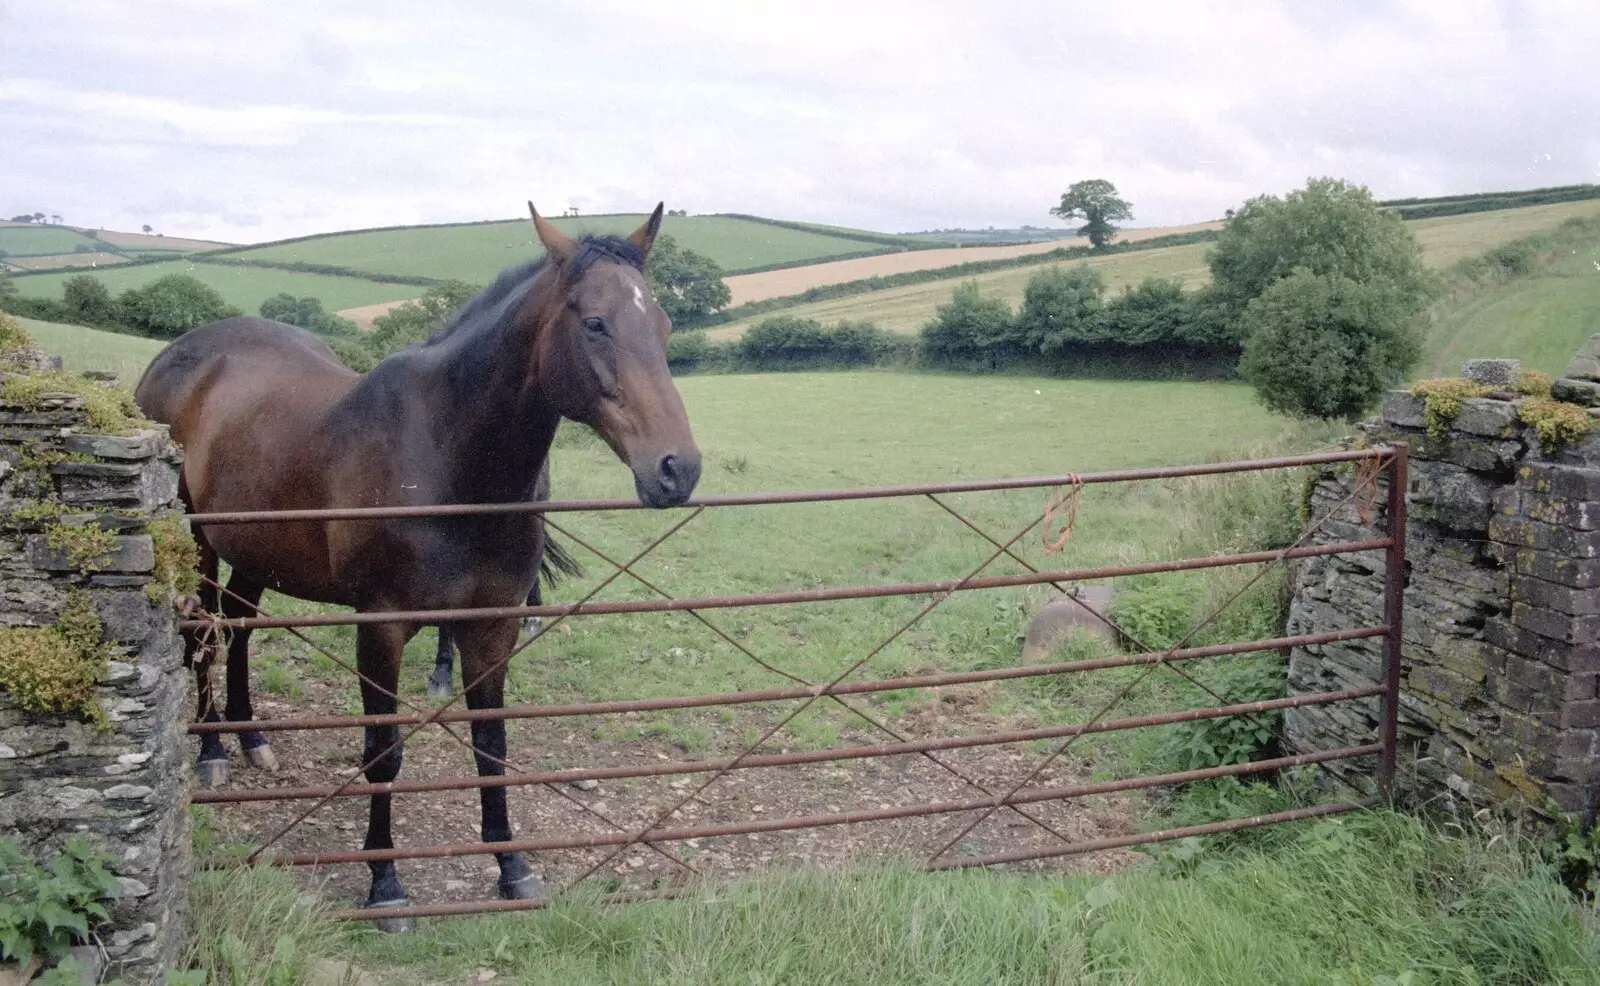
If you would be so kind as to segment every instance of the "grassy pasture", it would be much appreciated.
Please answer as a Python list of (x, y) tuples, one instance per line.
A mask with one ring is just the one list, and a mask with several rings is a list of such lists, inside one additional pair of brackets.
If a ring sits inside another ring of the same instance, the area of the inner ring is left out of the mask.
[[(483, 224), (423, 227), (326, 235), (229, 253), (239, 259), (336, 265), (373, 273), (460, 279), (485, 284), (503, 268), (543, 254), (528, 219)], [(682, 246), (708, 256), (729, 271), (787, 263), (815, 261), (882, 248), (874, 244), (818, 231), (793, 229), (729, 216), (665, 217), (662, 229)], [(643, 214), (552, 219), (555, 224), (569, 234), (628, 234), (647, 218)]]
[(1439, 313), (1430, 325), (1425, 350), (1428, 354), (1418, 376), (1455, 375), (1467, 358), (1508, 356), (1522, 360), (1525, 367), (1558, 376), (1584, 341), (1600, 327), (1600, 240), (1573, 250), (1554, 263), (1487, 290)]
[[(706, 494), (1047, 474), (1221, 459), (1319, 445), (1331, 432), (1287, 423), (1261, 409), (1242, 385), (1119, 383), (867, 373), (686, 377), (679, 382), (707, 462), (700, 490)], [(709, 510), (636, 568), (678, 597), (962, 577), (993, 550), (926, 499)], [(529, 702), (673, 695), (772, 686), (781, 682), (683, 614), (575, 619), (548, 635), (511, 666), (509, 699)], [(1270, 480), (1204, 480), (1088, 489), (1070, 547), (1048, 559), (1036, 532), (1015, 549), (1037, 566), (1055, 569), (1179, 556), (1247, 542), (1242, 516), (1219, 509), (1220, 497), (1243, 494), (1253, 506), (1292, 501), (1293, 476)], [(711, 620), (796, 675), (824, 681), (871, 648), (927, 600), (900, 598), (709, 613)], [(963, 670), (1014, 663), (1025, 608), (1043, 599), (1048, 589), (963, 593), (947, 602), (859, 673), (865, 679), (921, 669)], [(560, 438), (553, 459), (554, 488), (560, 498), (632, 497), (630, 473), (589, 432), (573, 427)], [(627, 558), (682, 514), (626, 511), (561, 518), (558, 523), (615, 558)], [(620, 737), (651, 732), (696, 751), (738, 743), (724, 713), (699, 711), (634, 717), (596, 724)], [(1046, 492), (1034, 491), (949, 496), (948, 503), (1003, 540), (1043, 511)], [(257, 635), (268, 661), (341, 683), (351, 709), (360, 701), (344, 675), (279, 630)], [(819, 707), (796, 720), (784, 744), (826, 745), (852, 724)], [(1027, 685), (993, 692), (995, 714), (1075, 715), (1079, 707), (1040, 708), (1048, 693)], [(432, 660), (434, 634), (425, 630), (408, 649), (402, 691), (419, 695)], [(555, 590), (553, 600), (574, 600), (611, 571), (604, 563), (571, 544), (587, 575)], [(311, 635), (338, 653), (352, 653), (354, 630), (328, 627)], [(1177, 703), (1186, 698), (1159, 677), (1135, 701)], [(876, 704), (891, 718), (927, 696), (891, 692)], [(625, 579), (604, 590), (600, 599), (651, 598)], [(269, 593), (265, 606), (272, 612), (310, 612), (312, 607)], [(988, 573), (1020, 572), (1015, 563), (995, 563)], [(1218, 633), (1250, 632), (1228, 622)]]
[(0, 249), (13, 256), (43, 255), (73, 252), (74, 248), (81, 245), (100, 249), (102, 245), (92, 238), (74, 229), (55, 226), (11, 225), (0, 228)]
[[(197, 263), (189, 260), (174, 260), (94, 271), (114, 295), (128, 288), (141, 286), (167, 274), (184, 273), (195, 277), (218, 291), (225, 299), (250, 314), (256, 314), (263, 300), (279, 292), (287, 292), (298, 297), (313, 296), (321, 299), (325, 309), (330, 311), (385, 301), (404, 300), (420, 296), (424, 288), (415, 285), (387, 284), (355, 278), (256, 268)], [(64, 280), (82, 271), (15, 276), (19, 295), (60, 299)]]
[(206, 971), (207, 981), (245, 984), (330, 981), (325, 961), (348, 962), (396, 986), (427, 983), (724, 986), (813, 983), (835, 986), (1066, 986), (1593, 986), (1600, 981), (1600, 923), (1511, 842), (1476, 831), (1461, 839), (1395, 812), (1379, 811), (1287, 826), (1203, 849), (1185, 863), (1159, 857), (1105, 879), (978, 872), (919, 874), (900, 868), (865, 869), (846, 875), (800, 872), (763, 876), (726, 889), (706, 888), (677, 901), (605, 907), (593, 894), (571, 894), (550, 909), (526, 914), (425, 920), (413, 935), (386, 935), (321, 919), (321, 908), (281, 869), (203, 871), (190, 896), (197, 929), (183, 964)]
[[(1422, 245), (1428, 264), (1438, 270), (1495, 246), (1553, 226), (1570, 217), (1600, 215), (1600, 199), (1414, 221), (1408, 224)], [(886, 290), (782, 309), (782, 314), (816, 319), (825, 323), (846, 319), (869, 320), (890, 331), (915, 332), (931, 318), (937, 306), (948, 301), (955, 279)], [(1193, 244), (1089, 259), (1086, 263), (1100, 271), (1112, 292), (1150, 276), (1175, 278), (1191, 289), (1210, 281), (1205, 259), (1209, 244)], [(984, 292), (1020, 304), (1027, 281), (1039, 267), (1025, 267), (977, 276)], [(721, 340), (739, 338), (749, 326), (769, 315), (710, 329), (709, 336)], [(1066, 261), (1070, 265), (1085, 261)]]
[(128, 263), (131, 259), (122, 253), (100, 252), (53, 254), (30, 256), (15, 256), (6, 258), (7, 262), (24, 270), (49, 270), (65, 268), (99, 267), (112, 266)]
[(16, 318), (43, 349), (50, 354), (61, 356), (65, 370), (76, 373), (91, 370), (111, 372), (118, 374), (118, 384), (129, 389), (136, 384), (150, 361), (165, 345), (163, 341), (103, 331), (78, 325), (55, 323), (23, 318)]

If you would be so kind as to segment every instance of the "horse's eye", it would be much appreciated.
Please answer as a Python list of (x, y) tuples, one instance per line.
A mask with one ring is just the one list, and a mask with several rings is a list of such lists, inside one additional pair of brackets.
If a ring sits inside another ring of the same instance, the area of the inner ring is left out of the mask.
[(590, 317), (583, 320), (583, 324), (586, 330), (595, 335), (602, 336), (609, 335), (608, 327), (603, 319), (599, 317)]

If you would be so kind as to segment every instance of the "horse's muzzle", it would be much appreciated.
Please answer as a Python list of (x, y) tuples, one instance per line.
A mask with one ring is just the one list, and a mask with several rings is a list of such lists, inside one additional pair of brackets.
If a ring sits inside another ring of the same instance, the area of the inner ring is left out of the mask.
[(641, 475), (641, 471), (635, 470), (636, 490), (641, 501), (646, 505), (657, 508), (676, 506), (688, 500), (695, 488), (701, 475), (702, 461), (699, 452), (686, 455), (667, 454), (658, 459), (649, 474)]

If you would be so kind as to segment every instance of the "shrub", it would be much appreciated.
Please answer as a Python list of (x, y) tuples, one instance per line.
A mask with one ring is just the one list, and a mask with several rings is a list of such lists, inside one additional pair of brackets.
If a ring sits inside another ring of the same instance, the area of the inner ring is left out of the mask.
[(1096, 320), (1095, 333), (1098, 340), (1126, 346), (1161, 345), (1185, 338), (1185, 326), (1195, 315), (1194, 306), (1177, 280), (1148, 277), (1136, 287), (1129, 287), (1106, 305)]
[(1261, 402), (1274, 411), (1303, 418), (1349, 419), (1369, 409), (1421, 356), (1421, 343), (1414, 317), (1416, 312), (1404, 289), (1380, 278), (1366, 281), (1318, 274), (1302, 267), (1293, 274), (1275, 282), (1249, 304), (1244, 315), (1247, 338), (1239, 370), (1254, 387)]
[(1489, 390), (1481, 384), (1462, 378), (1439, 378), (1415, 381), (1411, 389), (1412, 395), (1424, 398), (1427, 433), (1430, 439), (1437, 441), (1443, 440), (1450, 424), (1460, 412), (1463, 399), (1484, 396)]
[(216, 291), (197, 279), (185, 274), (173, 274), (164, 276), (142, 287), (125, 291), (119, 300), (123, 321), (132, 327), (156, 338), (176, 338), (196, 327), (242, 314), (240, 310), (226, 302)]
[(949, 302), (937, 308), (935, 318), (923, 327), (920, 334), (922, 353), (934, 364), (957, 365), (978, 361), (994, 367), (1002, 359), (1015, 354), (1015, 318), (1009, 305), (1002, 299), (982, 296), (977, 281), (969, 281), (955, 288)]
[(64, 282), (62, 303), (69, 311), (75, 323), (94, 326), (121, 326), (123, 315), (121, 309), (104, 283), (92, 275), (80, 274), (69, 278)]
[(324, 311), (320, 299), (313, 297), (297, 298), (290, 294), (281, 292), (263, 301), (259, 310), (262, 317), (278, 321), (322, 334), (352, 334), (358, 331), (357, 325), (349, 319)]
[(815, 320), (790, 316), (777, 316), (763, 321), (749, 328), (738, 343), (738, 354), (742, 361), (751, 367), (764, 368), (782, 365), (813, 364), (827, 351), (828, 341), (822, 325)]
[(1047, 355), (1061, 351), (1073, 343), (1103, 341), (1102, 326), (1096, 321), (1103, 308), (1104, 281), (1097, 271), (1081, 264), (1074, 267), (1046, 267), (1032, 275), (1026, 285), (1023, 304), (1016, 318), (1016, 335), (1029, 351)]
[(48, 961), (59, 961), (77, 943), (90, 940), (90, 919), (106, 919), (107, 912), (100, 900), (120, 895), (120, 883), (105, 868), (110, 859), (83, 835), (70, 836), (62, 853), (52, 860), (47, 871), (23, 856), (20, 847), (11, 839), (0, 838), (0, 960), (22, 963), (35, 954)]

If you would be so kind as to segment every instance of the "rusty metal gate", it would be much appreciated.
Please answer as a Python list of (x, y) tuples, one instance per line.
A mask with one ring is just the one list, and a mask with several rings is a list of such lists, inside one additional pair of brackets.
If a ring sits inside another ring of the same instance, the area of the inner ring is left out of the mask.
[[(454, 724), (495, 718), (517, 720), (610, 716), (624, 713), (764, 704), (788, 707), (736, 756), (612, 767), (530, 771), (501, 760), (507, 774), (369, 783), (359, 779), (365, 767), (330, 785), (197, 791), (196, 804), (301, 800), (309, 805), (265, 838), (244, 863), (305, 866), (487, 854), (602, 849), (606, 854), (553, 896), (583, 881), (637, 845), (659, 853), (687, 872), (695, 870), (666, 847), (682, 841), (933, 816), (957, 816), (940, 845), (922, 864), (928, 870), (992, 866), (1214, 834), (1361, 809), (1387, 793), (1395, 773), (1405, 532), (1406, 447), (1396, 446), (1204, 465), (880, 488), (706, 497), (686, 503), (668, 529), (626, 560), (615, 560), (564, 526), (563, 514), (644, 509), (630, 500), (195, 514), (194, 525), (464, 516), (542, 511), (550, 528), (616, 569), (575, 602), (552, 605), (453, 610), (185, 619), (184, 629), (299, 628), (397, 621), (430, 624), (482, 617), (542, 617), (546, 628), (512, 653), (549, 638), (548, 630), (563, 620), (642, 613), (684, 612), (761, 667), (790, 681), (785, 687), (677, 697), (472, 710), (453, 708), (465, 689), (443, 705), (425, 706), (397, 698), (412, 710), (388, 715), (342, 715), (191, 724), (190, 734), (401, 726), (402, 742), (431, 725), (471, 751), (471, 741), (451, 728)], [(817, 588), (734, 596), (675, 598), (632, 567), (706, 510), (898, 497), (925, 497), (993, 549), (960, 578), (914, 583)], [(851, 681), (873, 659), (956, 592), (1034, 585), (1054, 586), (1133, 575), (1259, 565), (1253, 577), (1169, 649), (1150, 649), (1092, 607), (1085, 609), (1121, 635), (1136, 651), (1088, 660)], [(1016, 545), (1043, 525), (1046, 545), (1064, 543), (1081, 492), (1087, 486), (1321, 466), (1346, 463), (1357, 471), (1349, 494), (1326, 514), (1311, 518), (1299, 539), (1284, 549), (1044, 572), (1023, 559)], [(1083, 736), (1351, 701), (1379, 699), (1381, 724), (1371, 743), (1216, 767), (1063, 786), (1036, 786), (1035, 781)], [(505, 842), (411, 845), (393, 849), (271, 853), (285, 834), (337, 798), (541, 785), (574, 802), (607, 831), (552, 833)], [(1029, 805), (1240, 776), (1376, 756), (1376, 794), (1249, 818), (1074, 842), (1029, 810)], [(956, 800), (707, 824), (674, 823), (675, 816), (732, 771), (909, 755), (920, 756), (970, 787), (971, 797)], [(1081, 723), (963, 736), (909, 739), (851, 696), (1136, 667), (1143, 668)], [(1188, 643), (1275, 566), (1294, 559), (1384, 551), (1387, 587), (1382, 624), (1326, 632), (1194, 647)], [(923, 595), (928, 601), (885, 638), (825, 681), (805, 681), (762, 658), (705, 614), (716, 609)], [(1369, 686), (1232, 705), (1183, 668), (1197, 659), (1381, 637), (1387, 641), (1385, 678)], [(644, 826), (624, 826), (570, 797), (567, 783), (663, 776), (697, 777)], [(886, 743), (793, 752), (764, 752), (777, 733), (813, 704), (827, 700), (884, 736)], [(1022, 528), (994, 537), (950, 505), (947, 495), (1002, 490), (1047, 490), (1047, 507)], [(1159, 668), (1181, 676), (1220, 704), (1209, 707), (1111, 719), (1128, 692)], [(1019, 781), (995, 785), (940, 757), (940, 751), (1049, 742)], [(1050, 833), (1054, 844), (979, 855), (951, 853), (980, 823), (1002, 810)], [(1312, 536), (1352, 502), (1367, 512), (1385, 486), (1388, 530), (1383, 538), (1311, 544)], [(548, 901), (472, 900), (336, 912), (341, 919), (421, 917), (537, 908)], [(597, 594), (626, 575), (659, 599), (595, 602)], [(1027, 570), (1020, 574), (984, 575), (985, 569), (1004, 556)], [(355, 674), (348, 661), (322, 651)]]

